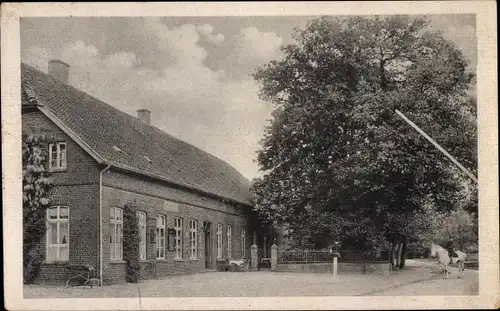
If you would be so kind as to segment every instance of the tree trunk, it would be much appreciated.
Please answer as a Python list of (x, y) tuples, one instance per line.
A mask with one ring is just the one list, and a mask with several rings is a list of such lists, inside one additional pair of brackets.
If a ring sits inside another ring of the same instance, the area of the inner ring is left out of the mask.
[(463, 231), (462, 230), (461, 226), (459, 226), (459, 249), (463, 251), (464, 247)]
[(394, 268), (394, 253), (395, 243), (391, 242), (390, 245), (389, 260), (392, 268)]
[(399, 268), (402, 269), (404, 268), (405, 264), (406, 255), (407, 251), (407, 244), (406, 240), (404, 241), (403, 242), (401, 248), (402, 249), (401, 253), (400, 262)]
[(401, 259), (402, 247), (402, 243), (398, 243), (397, 246), (397, 252), (396, 263), (396, 267), (399, 268), (400, 266)]

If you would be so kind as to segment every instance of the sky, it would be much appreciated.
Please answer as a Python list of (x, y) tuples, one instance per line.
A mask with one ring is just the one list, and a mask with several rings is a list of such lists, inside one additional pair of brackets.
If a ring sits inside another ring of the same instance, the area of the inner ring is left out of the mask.
[[(133, 116), (137, 115), (136, 110), (144, 108), (151, 110), (151, 124), (226, 161), (250, 179), (260, 175), (256, 161), (256, 152), (273, 107), (258, 98), (259, 86), (250, 75), (256, 68), (283, 57), (280, 47), (293, 42), (292, 34), (295, 28), (302, 29), (313, 16), (281, 16), (275, 17), (94, 17), (21, 18), (21, 60), (47, 73), (48, 59), (61, 59), (70, 65), (70, 84)], [(432, 28), (443, 32), (445, 38), (454, 42), (470, 60), (470, 65), (473, 69), (477, 64), (475, 15), (428, 15)]]

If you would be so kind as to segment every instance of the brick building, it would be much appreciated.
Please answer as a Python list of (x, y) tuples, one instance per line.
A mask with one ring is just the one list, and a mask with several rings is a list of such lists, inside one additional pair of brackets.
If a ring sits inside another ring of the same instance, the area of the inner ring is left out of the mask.
[(124, 113), (68, 84), (69, 66), (61, 61), (50, 61), (48, 74), (21, 63), (22, 113), (22, 133), (45, 134), (55, 139), (49, 146), (49, 168), (55, 185), (51, 191), (52, 205), (47, 212), (47, 234), (44, 242), (46, 255), (39, 281), (60, 281), (67, 277), (66, 264), (82, 264), (93, 265), (104, 284), (125, 282), (126, 265), (123, 259), (123, 206), (128, 203), (136, 206), (139, 219), (141, 266), (155, 261), (158, 276), (215, 269), (217, 261), (226, 258), (250, 258), (250, 246), (259, 243), (261, 256), (269, 252), (271, 235), (257, 233), (260, 225), (251, 209), (249, 189), (250, 182), (232, 167), (223, 161), (150, 125), (150, 114), (148, 110), (139, 110), (137, 118)]

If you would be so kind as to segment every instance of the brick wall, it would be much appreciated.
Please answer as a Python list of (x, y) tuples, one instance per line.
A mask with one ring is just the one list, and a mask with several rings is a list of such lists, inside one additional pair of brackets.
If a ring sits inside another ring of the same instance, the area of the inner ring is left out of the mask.
[[(241, 258), (241, 230), (246, 229), (246, 257), (250, 257), (250, 246), (252, 242), (252, 235), (248, 227), (249, 207), (202, 196), (191, 191), (187, 191), (141, 177), (110, 171), (103, 175), (103, 280), (105, 284), (125, 282), (125, 262), (110, 262), (109, 231), (109, 215), (110, 207), (122, 207), (128, 202), (134, 202), (138, 209), (147, 213), (147, 260), (156, 259), (155, 244), (149, 242), (150, 228), (155, 228), (155, 218), (160, 214), (166, 216), (166, 228), (174, 228), (174, 217), (181, 217), (183, 221), (183, 259), (179, 260), (174, 259), (175, 252), (167, 251), (166, 260), (157, 260), (157, 273), (159, 277), (171, 274), (205, 271), (205, 234), (202, 229), (204, 221), (211, 222), (211, 270), (216, 268), (216, 230), (219, 223), (223, 225), (223, 256), (227, 258), (227, 226), (232, 225), (232, 258)], [(69, 206), (69, 264), (91, 264), (99, 272), (99, 167), (95, 161), (60, 129), (39, 111), (23, 112), (22, 119), (23, 133), (45, 134), (53, 137), (58, 141), (65, 141), (67, 145), (67, 171), (53, 173), (54, 186), (51, 192), (53, 204)], [(67, 278), (68, 274), (64, 263), (44, 263), (39, 282), (61, 282)], [(198, 220), (198, 258), (194, 260), (190, 259), (189, 219)], [(144, 272), (145, 279), (151, 277)], [(45, 238), (41, 243), (46, 244)], [(140, 263), (145, 266), (146, 262)]]
[(58, 172), (53, 174), (55, 184), (62, 185), (73, 185), (95, 183), (99, 183), (99, 169), (94, 159), (89, 155), (77, 144), (40, 111), (35, 111), (31, 112), (24, 112), (22, 115), (22, 129), (23, 133), (32, 134), (44, 134), (52, 137), (57, 141), (65, 141), (67, 145), (67, 161), (68, 165), (66, 172)]
[[(24, 133), (45, 134), (51, 136), (56, 140), (67, 142), (67, 170), (62, 172), (55, 172), (51, 174), (54, 185), (50, 192), (53, 205), (69, 206), (69, 264), (91, 264), (99, 271), (99, 251), (98, 247), (99, 235), (99, 169), (96, 162), (49, 119), (39, 111), (22, 113), (22, 128)], [(65, 263), (46, 263), (43, 266), (38, 282), (63, 282), (68, 275)], [(41, 243), (46, 246), (46, 235)]]
[(99, 218), (99, 184), (91, 184), (89, 185), (79, 185), (75, 186), (59, 185), (54, 187), (51, 191), (52, 205), (60, 205), (69, 207), (69, 262), (72, 264), (90, 264), (97, 268), (99, 264), (98, 258), (99, 232), (98, 228)]
[(43, 264), (41, 270), (39, 277), (33, 283), (40, 283), (61, 284), (65, 284), (69, 277), (68, 271), (66, 268), (66, 264), (59, 264), (53, 263), (55, 264)]
[[(247, 228), (247, 207), (239, 207), (209, 198), (203, 198), (195, 194), (176, 189), (164, 184), (137, 178), (133, 176), (111, 171), (103, 174), (103, 233), (105, 238), (103, 247), (104, 253), (103, 272), (106, 283), (116, 283), (125, 281), (125, 263), (110, 263), (109, 238), (109, 212), (111, 207), (122, 207), (129, 202), (133, 202), (137, 209), (146, 213), (147, 217), (147, 260), (156, 259), (155, 243), (150, 243), (150, 229), (155, 227), (155, 218), (160, 214), (166, 216), (166, 228), (174, 228), (174, 218), (179, 217), (183, 219), (183, 237), (182, 260), (175, 259), (175, 252), (167, 250), (166, 259), (157, 259), (157, 275), (160, 277), (172, 274), (205, 271), (205, 234), (202, 229), (204, 220), (212, 223), (211, 244), (212, 263), (211, 268), (215, 270), (216, 256), (216, 227), (219, 222), (224, 225), (223, 240), (224, 244), (223, 253), (227, 257), (227, 240), (226, 235), (227, 225), (232, 225), (232, 249), (233, 257), (237, 258), (241, 253), (241, 229), (246, 228), (246, 256), (249, 257), (250, 253), (251, 234)], [(190, 219), (198, 221), (198, 258), (194, 260), (190, 259), (190, 247), (189, 224)], [(150, 274), (143, 273), (145, 278), (149, 278)], [(168, 235), (165, 241), (168, 245)]]

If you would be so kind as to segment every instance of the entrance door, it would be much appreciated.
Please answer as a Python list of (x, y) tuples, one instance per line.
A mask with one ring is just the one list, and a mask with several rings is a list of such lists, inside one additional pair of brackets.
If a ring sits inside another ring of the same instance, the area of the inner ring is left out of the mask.
[(205, 268), (208, 269), (212, 269), (212, 247), (211, 226), (211, 222), (204, 222), (205, 239), (204, 243), (205, 249)]

